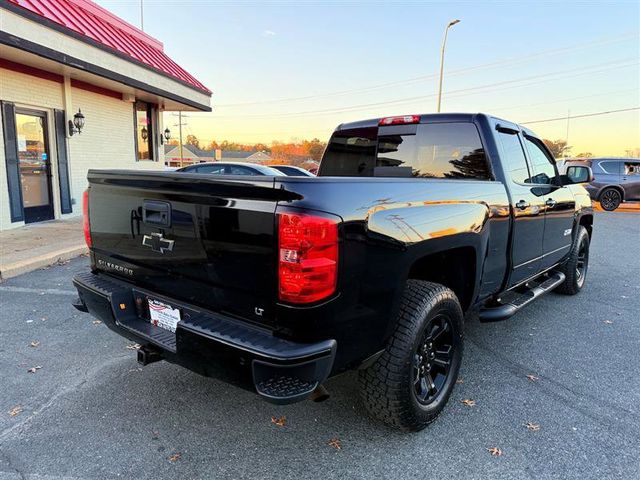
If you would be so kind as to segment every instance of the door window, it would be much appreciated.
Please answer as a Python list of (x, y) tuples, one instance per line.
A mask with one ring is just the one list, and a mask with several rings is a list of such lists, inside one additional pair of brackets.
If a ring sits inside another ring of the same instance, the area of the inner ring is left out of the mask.
[(25, 214), (25, 222), (39, 221), (53, 218), (53, 207), (51, 199), (50, 176), (50, 160), (47, 145), (47, 138), (46, 123), (44, 114), (16, 113), (16, 128), (18, 157), (23, 206)]
[(513, 182), (521, 184), (530, 183), (530, 176), (524, 151), (518, 135), (514, 134), (499, 132), (498, 135), (502, 149), (503, 165), (505, 169), (505, 175), (510, 178)]
[(144, 102), (135, 102), (135, 109), (136, 133), (137, 156), (137, 160), (155, 160), (153, 141), (154, 123), (153, 121), (154, 109), (151, 104)]
[(530, 157), (533, 174), (530, 180), (530, 183), (539, 184), (551, 184), (556, 182), (556, 172), (555, 165), (551, 161), (550, 157), (545, 153), (535, 140), (525, 136), (525, 144)]
[(640, 176), (640, 163), (632, 162), (625, 162), (624, 167), (624, 175), (629, 176), (633, 175)]

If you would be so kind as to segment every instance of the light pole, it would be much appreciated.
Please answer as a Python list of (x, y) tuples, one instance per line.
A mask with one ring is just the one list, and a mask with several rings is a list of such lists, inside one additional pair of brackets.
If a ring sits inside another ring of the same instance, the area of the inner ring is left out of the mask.
[(447, 35), (449, 28), (461, 21), (457, 19), (449, 22), (445, 29), (441, 50), (440, 68), (439, 87), (438, 91), (437, 110), (438, 114), (441, 109), (441, 103), (442, 87), (443, 77), (444, 57)]

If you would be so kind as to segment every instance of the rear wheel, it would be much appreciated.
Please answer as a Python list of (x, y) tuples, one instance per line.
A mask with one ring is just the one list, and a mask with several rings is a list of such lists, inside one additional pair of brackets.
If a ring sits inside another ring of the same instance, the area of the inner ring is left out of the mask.
[(609, 211), (613, 211), (618, 208), (622, 201), (622, 196), (619, 190), (612, 188), (606, 188), (601, 194), (599, 200), (601, 206), (604, 210)]
[(575, 295), (581, 290), (585, 282), (588, 269), (590, 240), (589, 235), (585, 227), (578, 225), (578, 230), (570, 251), (569, 257), (565, 264), (558, 270), (565, 274), (566, 279), (560, 286), (556, 288), (556, 292), (569, 295)]
[(360, 372), (360, 382), (364, 404), (371, 415), (386, 423), (404, 430), (415, 431), (423, 429), (437, 417), (444, 407), (455, 385), (461, 363), (463, 344), (463, 313), (457, 298), (451, 290), (441, 285), (425, 281), (409, 280), (405, 289), (395, 332), (388, 341), (385, 352), (368, 368)]

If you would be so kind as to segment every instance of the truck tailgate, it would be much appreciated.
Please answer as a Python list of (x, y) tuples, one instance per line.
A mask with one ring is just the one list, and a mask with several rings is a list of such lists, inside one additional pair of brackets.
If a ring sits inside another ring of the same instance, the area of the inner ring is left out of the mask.
[(272, 318), (277, 290), (275, 211), (278, 201), (291, 197), (293, 193), (274, 188), (274, 177), (217, 177), (212, 175), (175, 172), (93, 171), (89, 171), (89, 212), (94, 268), (105, 271), (153, 291), (209, 309), (228, 312), (261, 323), (269, 323)]

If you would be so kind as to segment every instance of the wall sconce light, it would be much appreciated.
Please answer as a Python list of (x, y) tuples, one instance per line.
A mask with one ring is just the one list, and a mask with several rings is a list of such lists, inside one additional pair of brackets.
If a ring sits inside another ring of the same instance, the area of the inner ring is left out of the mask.
[(148, 131), (145, 126), (141, 130), (141, 136), (144, 141), (146, 141), (148, 138)]
[(163, 133), (164, 134), (160, 136), (160, 144), (162, 145), (165, 141), (169, 141), (171, 137), (171, 133), (169, 129), (170, 128), (166, 128)]
[(73, 120), (69, 120), (68, 123), (69, 132), (69, 136), (73, 136), (76, 133), (80, 134), (85, 125), (85, 118), (80, 109), (79, 109), (77, 113), (74, 115)]

